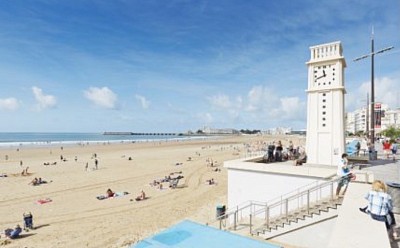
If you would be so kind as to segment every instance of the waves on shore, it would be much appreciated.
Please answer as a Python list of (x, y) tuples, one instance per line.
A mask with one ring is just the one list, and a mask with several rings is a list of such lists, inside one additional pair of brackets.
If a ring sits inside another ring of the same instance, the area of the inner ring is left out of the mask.
[(24, 132), (8, 132), (6, 133), (0, 133), (0, 147), (36, 146), (48, 146), (71, 145), (107, 144), (112, 143), (129, 143), (157, 141), (183, 140), (194, 139), (204, 139), (208, 137), (198, 136), (194, 137), (174, 135), (165, 136), (149, 135), (104, 135), (101, 133), (46, 133)]

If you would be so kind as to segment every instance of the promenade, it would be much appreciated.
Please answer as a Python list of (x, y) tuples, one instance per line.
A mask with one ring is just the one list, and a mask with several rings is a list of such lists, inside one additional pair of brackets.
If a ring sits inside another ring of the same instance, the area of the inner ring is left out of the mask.
[[(372, 165), (362, 170), (371, 171), (374, 175), (374, 179), (381, 180), (387, 183), (393, 182), (396, 183), (400, 183), (400, 162), (399, 160), (400, 156), (398, 153), (396, 161), (393, 161), (391, 154), (388, 160), (383, 153), (381, 144), (377, 143), (376, 148), (378, 152), (378, 160), (374, 161), (370, 161), (371, 164)], [(400, 212), (398, 208), (400, 207), (400, 188), (394, 188), (389, 186), (388, 189), (393, 199), (395, 210), (395, 216), (397, 225), (396, 226), (396, 230), (399, 235), (400, 233)], [(400, 248), (400, 240), (396, 240), (395, 242), (391, 242), (391, 248)]]

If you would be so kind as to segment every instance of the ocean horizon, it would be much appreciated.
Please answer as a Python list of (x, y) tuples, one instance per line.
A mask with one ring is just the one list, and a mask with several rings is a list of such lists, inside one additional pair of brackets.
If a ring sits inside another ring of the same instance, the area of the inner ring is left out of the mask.
[(116, 143), (120, 143), (158, 141), (179, 140), (207, 138), (202, 136), (190, 137), (191, 136), (168, 135), (130, 135), (126, 134), (116, 135), (104, 135), (103, 133), (71, 132), (0, 132), (0, 147), (29, 146), (45, 146), (64, 145), (87, 144)]

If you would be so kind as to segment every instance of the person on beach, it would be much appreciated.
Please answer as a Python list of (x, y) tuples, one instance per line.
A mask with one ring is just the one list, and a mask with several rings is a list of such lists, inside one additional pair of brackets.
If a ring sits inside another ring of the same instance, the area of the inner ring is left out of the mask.
[(300, 154), (299, 158), (294, 160), (294, 165), (297, 166), (301, 166), (304, 162), (305, 164), (307, 160), (307, 156), (305, 151), (302, 151)]
[(39, 181), (38, 178), (35, 177), (29, 184), (30, 185), (36, 186), (39, 185)]
[(22, 227), (21, 229), (20, 225), (15, 225), (17, 226), (13, 229), (11, 228), (7, 228), (4, 232), (6, 237), (11, 238), (9, 239), (14, 239), (19, 237), (19, 236), (22, 231)]
[(22, 173), (21, 171), (21, 176), (28, 176), (28, 171), (29, 167), (25, 167), (27, 168), (23, 169)]
[(268, 153), (267, 160), (269, 162), (273, 162), (275, 158), (274, 158), (275, 142), (274, 142), (270, 144), (269, 143), (267, 150), (267, 155)]
[(90, 163), (86, 162), (85, 169), (85, 171), (88, 171), (89, 164)]
[(146, 195), (144, 191), (142, 189), (140, 195), (135, 198), (136, 202), (137, 201), (145, 200), (146, 199)]
[(345, 186), (345, 190), (344, 190), (343, 194), (346, 192), (348, 185), (353, 175), (352, 174), (348, 165), (348, 158), (347, 160), (348, 154), (344, 153), (343, 153), (339, 162), (337, 170), (337, 174), (340, 178), (339, 182), (338, 180), (338, 185), (336, 191), (336, 196), (339, 196), (341, 189), (341, 188)]
[(276, 147), (275, 156), (275, 161), (280, 162), (282, 162), (282, 157), (283, 147), (281, 141), (278, 141), (278, 143)]
[(214, 185), (215, 183), (214, 178), (212, 178), (210, 179), (205, 181), (209, 184), (207, 185)]
[(98, 159), (95, 159), (94, 164), (95, 162), (95, 169), (98, 170)]
[(106, 195), (108, 197), (114, 197), (115, 193), (109, 188), (108, 190), (107, 188)]

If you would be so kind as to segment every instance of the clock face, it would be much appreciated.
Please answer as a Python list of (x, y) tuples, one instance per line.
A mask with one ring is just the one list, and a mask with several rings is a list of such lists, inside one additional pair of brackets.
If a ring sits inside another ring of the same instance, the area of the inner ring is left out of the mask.
[(336, 68), (334, 64), (328, 64), (324, 65), (314, 66), (313, 71), (313, 85), (317, 87), (328, 87), (336, 84), (337, 76), (336, 78), (337, 73)]

